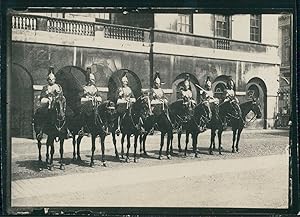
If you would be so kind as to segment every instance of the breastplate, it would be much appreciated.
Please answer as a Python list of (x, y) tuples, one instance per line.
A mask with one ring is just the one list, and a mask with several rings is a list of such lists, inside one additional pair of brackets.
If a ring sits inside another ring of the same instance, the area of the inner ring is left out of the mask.
[(155, 96), (153, 97), (156, 97), (158, 99), (162, 99), (164, 95), (164, 93), (162, 89), (160, 88), (158, 89), (153, 89), (154, 94)]

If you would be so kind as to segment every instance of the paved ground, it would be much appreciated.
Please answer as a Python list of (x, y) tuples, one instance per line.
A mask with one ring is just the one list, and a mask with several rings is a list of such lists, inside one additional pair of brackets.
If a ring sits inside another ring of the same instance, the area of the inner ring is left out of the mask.
[(37, 162), (37, 148), (34, 141), (21, 139), (13, 139), (12, 150), (12, 202), (12, 206), (160, 206), (207, 207), (233, 207), (286, 208), (288, 199), (288, 156), (287, 152), (288, 138), (288, 132), (280, 130), (246, 130), (241, 137), (240, 153), (231, 153), (231, 132), (226, 132), (223, 138), (224, 153), (221, 157), (216, 152), (212, 156), (208, 154), (209, 131), (199, 136), (200, 158), (194, 159), (191, 154), (185, 158), (175, 149), (176, 154), (172, 160), (163, 159), (162, 161), (156, 159), (159, 146), (159, 136), (150, 136), (147, 145), (150, 157), (140, 158), (138, 163), (125, 163), (115, 159), (113, 155), (113, 147), (108, 137), (106, 148), (108, 168), (101, 166), (99, 147), (97, 151), (95, 168), (89, 168), (90, 147), (89, 137), (82, 142), (82, 156), (83, 162), (72, 162), (72, 148), (71, 141), (67, 141), (65, 145), (66, 170), (62, 171), (58, 169), (58, 148), (56, 148), (55, 161), (55, 170), (51, 172)]

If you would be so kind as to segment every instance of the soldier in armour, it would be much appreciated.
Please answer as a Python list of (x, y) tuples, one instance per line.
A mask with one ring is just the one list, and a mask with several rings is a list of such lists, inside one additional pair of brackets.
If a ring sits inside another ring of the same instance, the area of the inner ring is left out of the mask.
[(87, 69), (87, 83), (83, 88), (83, 95), (81, 99), (81, 103), (82, 105), (90, 101), (92, 101), (92, 103), (93, 103), (97, 102), (95, 103), (100, 104), (102, 101), (102, 99), (95, 85), (95, 78), (94, 74), (91, 73), (91, 69), (89, 66)]
[[(229, 77), (226, 84), (226, 88), (224, 92), (225, 96), (224, 102), (230, 101), (231, 102), (232, 102), (234, 107), (236, 111), (236, 113), (243, 121), (242, 117), (242, 114), (241, 109), (239, 105), (239, 101), (237, 97), (236, 96), (236, 87), (235, 83), (232, 78), (233, 77)], [(225, 124), (227, 124), (226, 122)]]
[[(81, 98), (81, 113), (82, 121), (84, 124), (84, 125), (79, 132), (80, 135), (87, 135), (86, 128), (86, 118), (84, 117), (85, 113), (84, 115), (85, 104), (86, 106), (90, 101), (93, 106), (101, 105), (102, 99), (98, 90), (95, 85), (95, 78), (94, 74), (91, 73), (91, 69), (89, 66), (87, 69), (86, 77), (87, 83), (84, 87), (83, 85), (83, 94)], [(97, 108), (95, 111), (95, 114), (97, 114)]]
[(41, 107), (51, 109), (54, 99), (60, 94), (62, 94), (62, 87), (59, 85), (54, 82), (56, 82), (56, 78), (54, 74), (54, 68), (52, 67), (50, 67), (47, 79), (48, 84), (44, 86), (42, 90), (40, 95), (40, 99)]
[(134, 103), (136, 100), (131, 89), (128, 85), (128, 79), (125, 73), (121, 80), (122, 83), (122, 87), (119, 88), (118, 93), (118, 97), (119, 97), (117, 101), (117, 105), (123, 103), (127, 103), (130, 107), (130, 104)]
[(168, 102), (168, 101), (161, 87), (161, 82), (159, 72), (156, 72), (156, 75), (154, 79), (154, 86), (150, 91), (151, 105), (163, 104), (163, 106), (167, 106)]
[[(120, 105), (126, 105), (126, 110), (127, 112), (130, 111), (129, 109), (132, 103), (136, 102), (136, 100), (133, 93), (131, 89), (128, 85), (128, 79), (125, 72), (122, 78), (121, 77), (122, 87), (119, 88), (117, 94), (118, 92), (117, 106), (117, 110)], [(122, 131), (120, 131), (121, 122), (121, 118), (119, 115), (118, 122), (118, 127), (116, 131), (117, 135), (118, 134)]]
[(196, 104), (195, 100), (193, 98), (193, 94), (191, 90), (191, 87), (189, 75), (187, 74), (185, 81), (184, 79), (184, 84), (182, 89), (181, 90), (181, 97), (183, 100), (184, 104), (186, 104), (191, 103), (193, 108)]
[[(41, 92), (40, 97), (40, 103), (42, 108), (47, 109), (51, 109), (53, 105), (53, 103), (56, 97), (58, 97), (60, 94), (64, 99), (62, 87), (58, 84), (56, 84), (56, 78), (54, 73), (54, 69), (53, 67), (49, 67), (49, 71), (48, 73), (47, 80), (48, 84), (44, 86)], [(72, 138), (72, 135), (69, 129), (67, 127), (67, 137)], [(42, 132), (42, 130), (40, 134), (44, 133)], [(66, 111), (66, 108), (63, 109)]]
[[(210, 104), (213, 103), (217, 105), (219, 104), (219, 100), (218, 99), (214, 97), (214, 94), (212, 90), (212, 84), (209, 76), (208, 75), (205, 83), (204, 88), (204, 89), (202, 93), (202, 100), (203, 98), (204, 102), (208, 102)], [(209, 111), (209, 119), (211, 119), (212, 115), (212, 113), (209, 105), (207, 107)]]

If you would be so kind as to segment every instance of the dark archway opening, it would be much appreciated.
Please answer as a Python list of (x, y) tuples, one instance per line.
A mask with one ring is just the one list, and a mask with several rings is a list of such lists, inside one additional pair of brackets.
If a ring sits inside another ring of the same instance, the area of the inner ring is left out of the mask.
[(73, 66), (68, 66), (61, 68), (56, 74), (56, 82), (62, 87), (64, 95), (66, 99), (68, 109), (70, 109), (75, 113), (80, 111), (80, 103), (81, 95), (83, 92), (83, 86), (87, 83), (86, 78), (86, 71), (79, 67)]
[(33, 115), (33, 98), (34, 100), (33, 91), (33, 81), (31, 76), (27, 70), (22, 66), (13, 62), (11, 74), (9, 82), (10, 82), (10, 103), (11, 101), (10, 108), (10, 135), (13, 137), (29, 138), (33, 138), (33, 129), (32, 125)]

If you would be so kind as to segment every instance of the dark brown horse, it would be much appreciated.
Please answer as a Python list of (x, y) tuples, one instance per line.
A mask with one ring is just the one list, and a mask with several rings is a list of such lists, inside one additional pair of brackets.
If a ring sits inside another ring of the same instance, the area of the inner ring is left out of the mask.
[[(47, 166), (51, 171), (53, 168), (53, 164), (54, 146), (54, 142), (57, 138), (60, 143), (60, 169), (64, 170), (63, 158), (64, 148), (63, 150), (64, 141), (67, 137), (66, 118), (65, 112), (66, 106), (66, 101), (62, 94), (60, 94), (52, 102), (51, 109), (45, 108), (39, 108), (34, 115), (33, 124), (34, 122), (34, 129), (36, 133), (37, 143), (38, 141), (39, 157), (39, 161), (42, 162), (41, 151), (41, 145), (42, 145), (41, 141), (43, 137), (43, 133), (47, 134), (46, 149), (47, 147), (46, 156), (46, 160)], [(51, 148), (50, 153), (50, 162), (49, 159), (49, 147)]]
[(159, 131), (161, 132), (160, 145), (159, 155), (158, 159), (162, 160), (162, 151), (164, 144), (164, 139), (166, 134), (167, 136), (167, 141), (166, 154), (168, 159), (171, 159), (171, 146), (173, 139), (173, 124), (170, 117), (170, 111), (168, 107), (163, 108), (165, 109), (160, 108), (158, 111), (154, 111), (152, 115), (148, 116), (149, 117), (145, 119), (144, 124), (145, 134), (141, 135), (140, 148), (141, 146), (140, 151), (145, 155), (147, 155), (146, 148), (145, 150), (145, 145), (147, 137), (154, 127)]
[[(186, 141), (185, 151), (184, 153), (186, 157), (187, 153), (187, 146), (189, 142), (189, 135), (193, 136), (192, 137), (192, 142), (193, 152), (195, 157), (198, 157), (197, 145), (198, 143), (198, 134), (204, 132), (204, 130), (209, 120), (209, 114), (207, 110), (207, 106), (205, 103), (201, 102), (193, 109), (193, 113), (192, 115), (189, 119), (185, 126), (186, 136)], [(178, 132), (178, 139), (180, 142), (181, 135), (180, 137), (181, 132)]]
[[(229, 121), (229, 126), (233, 127), (232, 128), (233, 133), (233, 137), (232, 142), (233, 142), (232, 147), (232, 151), (234, 154), (235, 150), (237, 153), (239, 150), (239, 145), (240, 137), (241, 133), (244, 128), (245, 124), (245, 119), (249, 112), (252, 111), (253, 111), (254, 115), (253, 119), (256, 118), (261, 118), (262, 115), (260, 106), (258, 102), (253, 98), (252, 100), (242, 103), (240, 106), (242, 114), (242, 116), (240, 117), (231, 119), (230, 123)], [(234, 147), (235, 145), (236, 149)]]
[[(73, 160), (76, 156), (75, 146), (77, 142), (77, 160), (81, 160), (80, 153), (80, 143), (84, 135), (78, 133), (82, 126), (83, 126), (86, 132), (91, 134), (92, 150), (91, 160), (90, 165), (92, 168), (94, 165), (94, 158), (96, 138), (98, 135), (100, 138), (102, 158), (101, 159), (103, 166), (106, 166), (105, 153), (105, 139), (113, 122), (115, 113), (115, 104), (111, 101), (108, 100), (100, 104), (91, 101), (85, 104), (83, 107), (80, 115), (69, 118), (68, 125), (69, 129), (73, 132)], [(78, 134), (77, 141), (75, 137)]]
[[(138, 138), (144, 133), (144, 121), (149, 117), (151, 113), (150, 102), (149, 96), (145, 95), (141, 95), (141, 96), (137, 98), (136, 102), (131, 105), (128, 110), (124, 111), (124, 113), (119, 112), (120, 120), (120, 125), (122, 137), (121, 138), (121, 157), (124, 158), (124, 148), (125, 136), (127, 139), (127, 143), (126, 162), (130, 162), (129, 153), (131, 144), (130, 139), (131, 135), (134, 135), (134, 162), (137, 162), (137, 154), (136, 156), (137, 142)], [(116, 148), (116, 141), (115, 132), (112, 133), (113, 139), (113, 144), (114, 142), (116, 156), (118, 156), (118, 152)], [(115, 127), (116, 125), (118, 123), (115, 123)]]
[(209, 153), (213, 155), (212, 148), (216, 149), (215, 148), (215, 142), (216, 130), (218, 133), (219, 146), (218, 148), (219, 154), (223, 154), (221, 153), (222, 147), (222, 134), (224, 130), (226, 123), (226, 119), (228, 123), (232, 118), (236, 118), (239, 116), (236, 114), (236, 110), (235, 107), (231, 101), (225, 101), (218, 105), (214, 103), (210, 103), (210, 107), (212, 114), (212, 116), (210, 121), (207, 126), (207, 127), (211, 129), (211, 140), (209, 149)]

